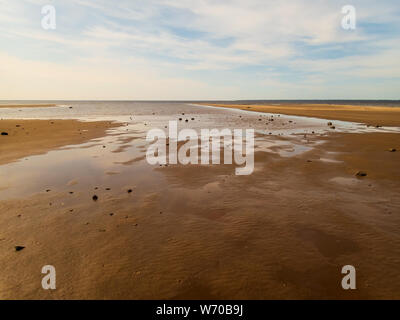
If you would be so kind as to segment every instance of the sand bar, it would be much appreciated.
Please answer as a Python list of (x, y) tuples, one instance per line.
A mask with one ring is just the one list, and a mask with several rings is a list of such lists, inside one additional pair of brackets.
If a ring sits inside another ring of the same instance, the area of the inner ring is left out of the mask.
[(42, 154), (54, 149), (67, 145), (74, 144), (79, 144), (97, 138), (104, 136), (107, 129), (118, 126), (119, 124), (107, 121), (91, 122), (83, 122), (75, 120), (0, 120), (0, 130), (2, 134), (0, 136), (0, 165), (31, 155)]
[(9, 104), (11, 105), (3, 104), (5, 105), (0, 104), (0, 108), (32, 108), (49, 107), (55, 107), (58, 105), (54, 104)]
[(206, 104), (213, 106), (229, 108), (234, 108), (251, 111), (270, 113), (276, 113), (290, 115), (312, 117), (334, 120), (338, 120), (365, 123), (365, 124), (375, 126), (400, 126), (400, 108), (391, 107), (371, 106), (334, 105), (326, 104), (315, 104), (311, 105), (307, 104), (293, 104), (271, 105), (248, 105), (226, 104)]

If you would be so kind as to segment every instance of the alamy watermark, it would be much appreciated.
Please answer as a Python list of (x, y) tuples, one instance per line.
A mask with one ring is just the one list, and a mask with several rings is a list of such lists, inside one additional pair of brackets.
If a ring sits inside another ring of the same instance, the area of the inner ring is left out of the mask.
[(55, 290), (56, 288), (56, 271), (54, 266), (50, 265), (44, 265), (41, 271), (43, 275), (44, 274), (47, 274), (42, 278), (42, 282), (41, 282), (43, 290), (50, 290), (48, 289)]
[(342, 274), (346, 274), (342, 279), (341, 285), (344, 290), (348, 290), (350, 289), (355, 290), (356, 288), (356, 270), (354, 266), (350, 265), (344, 265), (341, 270)]
[[(196, 130), (186, 128), (178, 131), (177, 121), (169, 121), (168, 138), (164, 130), (156, 128), (148, 131), (146, 140), (151, 143), (146, 154), (147, 162), (152, 165), (156, 165), (177, 164), (178, 162), (183, 165), (192, 164), (200, 164), (204, 165), (215, 164), (221, 164), (221, 139), (223, 139), (223, 164), (235, 164), (241, 167), (235, 169), (235, 175), (250, 175), (254, 170), (254, 129), (236, 129), (232, 130), (227, 128), (221, 129), (201, 129), (199, 136)], [(178, 151), (178, 142), (181, 144)]]
[(356, 10), (354, 6), (350, 5), (346, 5), (342, 7), (342, 14), (344, 14), (344, 17), (342, 18), (341, 25), (343, 29), (348, 30), (355, 30), (356, 28)]
[(56, 10), (54, 6), (52, 5), (46, 5), (41, 8), (41, 14), (45, 16), (42, 17), (41, 24), (42, 28), (46, 30), (55, 30), (56, 28)]

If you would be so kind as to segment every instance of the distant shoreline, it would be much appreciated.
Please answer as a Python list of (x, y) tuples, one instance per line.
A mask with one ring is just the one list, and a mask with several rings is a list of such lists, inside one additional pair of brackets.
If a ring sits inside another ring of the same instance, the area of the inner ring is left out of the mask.
[(27, 108), (44, 107), (55, 107), (58, 105), (56, 104), (8, 104), (3, 104), (5, 105), (0, 104), (0, 108)]
[(202, 103), (199, 105), (205, 105), (228, 108), (232, 108), (250, 111), (281, 114), (319, 118), (331, 120), (337, 120), (363, 123), (372, 126), (400, 126), (400, 108), (380, 106), (367, 106), (345, 105), (317, 104), (293, 104), (271, 105), (254, 105), (232, 104), (211, 104)]

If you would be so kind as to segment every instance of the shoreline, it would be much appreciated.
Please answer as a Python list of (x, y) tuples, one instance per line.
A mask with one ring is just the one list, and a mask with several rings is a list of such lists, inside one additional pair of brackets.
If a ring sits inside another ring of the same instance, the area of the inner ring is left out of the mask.
[(225, 104), (210, 104), (200, 103), (197, 105), (220, 107), (237, 109), (249, 111), (280, 114), (317, 118), (329, 120), (336, 120), (363, 123), (370, 126), (377, 126), (400, 127), (400, 108), (373, 106), (336, 105), (321, 104), (315, 105), (300, 104), (286, 105), (247, 105)]
[(14, 104), (4, 105), (0, 104), (0, 108), (32, 108), (49, 107), (56, 107), (59, 105), (55, 104)]

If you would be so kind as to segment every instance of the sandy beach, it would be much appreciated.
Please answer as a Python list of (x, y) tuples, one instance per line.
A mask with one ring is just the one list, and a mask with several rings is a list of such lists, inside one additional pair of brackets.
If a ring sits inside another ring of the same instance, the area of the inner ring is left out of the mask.
[(0, 104), (0, 108), (15, 108), (19, 109), (26, 108), (36, 108), (51, 107), (55, 107), (58, 105), (54, 104)]
[(400, 109), (398, 108), (378, 106), (366, 106), (344, 105), (322, 104), (298, 104), (264, 105), (251, 105), (219, 104), (206, 104), (228, 108), (235, 108), (243, 110), (262, 112), (311, 117), (334, 120), (339, 120), (364, 123), (373, 126), (400, 126)]
[(0, 131), (8, 135), (1, 135), (0, 152), (0, 165), (6, 163), (17, 160), (30, 155), (40, 154), (66, 145), (82, 143), (89, 140), (104, 136), (107, 129), (118, 126), (118, 124), (107, 122), (82, 122), (74, 120), (0, 120)]
[[(400, 225), (400, 133), (364, 126), (346, 132), (335, 120), (348, 120), (372, 125), (395, 126), (400, 123), (400, 112), (391, 108), (343, 107), (338, 111), (331, 106), (292, 107), (230, 106), (248, 111), (274, 112), (275, 121), (268, 123), (268, 115), (178, 104), (166, 109), (150, 109), (126, 123), (82, 122), (71, 120), (0, 120), (0, 129), (9, 134), (0, 138), (0, 298), (5, 299), (359, 299), (400, 299), (400, 236), (398, 232)], [(255, 173), (248, 176), (235, 176), (232, 165), (188, 165), (149, 166), (143, 156), (148, 145), (144, 138), (149, 127), (166, 127), (168, 119), (188, 118), (181, 126), (198, 128), (202, 126), (256, 127)], [(40, 287), (42, 265), (53, 264), (57, 270), (57, 290), (45, 291)], [(342, 266), (348, 264), (357, 267), (357, 290), (344, 291), (340, 286)], [(301, 127), (301, 119), (277, 115), (309, 116), (331, 120), (336, 129), (329, 128), (325, 123)], [(356, 177), (358, 171), (366, 172), (366, 177)], [(284, 133), (295, 128), (298, 133)], [(24, 246), (18, 253), (14, 246)]]

